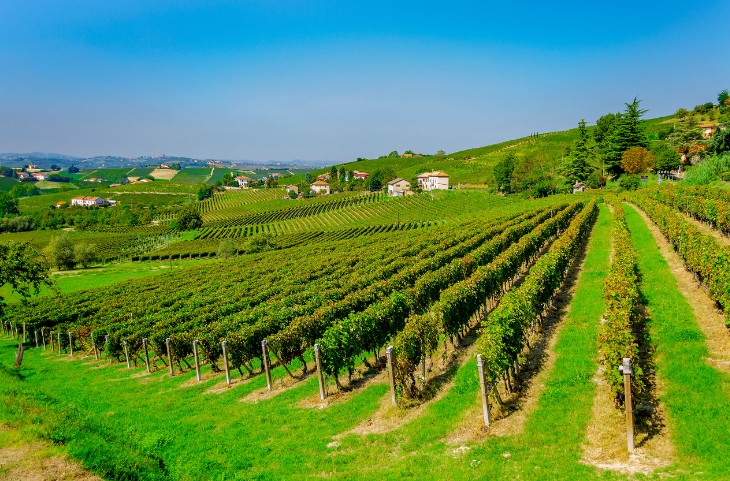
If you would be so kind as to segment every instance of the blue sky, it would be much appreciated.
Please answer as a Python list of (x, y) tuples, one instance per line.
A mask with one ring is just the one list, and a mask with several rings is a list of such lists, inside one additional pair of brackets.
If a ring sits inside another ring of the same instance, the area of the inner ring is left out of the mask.
[(574, 127), (582, 117), (592, 124), (601, 114), (622, 109), (624, 103), (637, 96), (652, 117), (716, 99), (718, 91), (730, 87), (730, 64), (725, 57), (730, 35), (725, 25), (730, 15), (730, 2), (710, 0), (702, 2), (491, 2), (175, 1), (64, 1), (0, 0), (0, 152), (50, 151), (75, 155), (136, 155), (165, 153), (206, 158), (267, 160), (316, 159), (335, 163), (410, 149), (426, 153), (462, 150), (526, 135)]

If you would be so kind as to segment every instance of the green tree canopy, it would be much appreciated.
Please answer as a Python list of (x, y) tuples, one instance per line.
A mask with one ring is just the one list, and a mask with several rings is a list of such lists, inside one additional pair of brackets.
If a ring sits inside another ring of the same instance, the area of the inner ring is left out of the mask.
[(182, 231), (198, 229), (203, 225), (202, 217), (194, 205), (189, 205), (180, 210), (174, 222), (174, 227), (178, 230)]
[(510, 153), (497, 163), (494, 168), (493, 173), (498, 191), (505, 193), (508, 193), (512, 191), (512, 177), (517, 163), (517, 159), (513, 153)]
[(652, 151), (655, 157), (655, 169), (659, 172), (668, 172), (676, 169), (680, 166), (681, 155), (674, 149), (665, 143), (654, 142), (652, 146)]
[(632, 147), (641, 147), (648, 148), (648, 140), (644, 130), (640, 123), (640, 119), (647, 110), (640, 108), (640, 100), (636, 98), (630, 103), (626, 103), (626, 109), (617, 121), (615, 128), (611, 136), (607, 152), (604, 154), (605, 164), (608, 171), (615, 175), (622, 173), (621, 164), (621, 159), (624, 152)]
[(669, 137), (669, 142), (672, 147), (679, 152), (687, 154), (693, 145), (701, 143), (703, 139), (701, 130), (698, 125), (696, 117), (692, 115), (688, 115), (675, 123), (673, 132)]
[(563, 173), (570, 182), (585, 181), (590, 174), (594, 169), (591, 165), (590, 161), (592, 157), (592, 152), (588, 145), (588, 137), (585, 120), (583, 119), (578, 123), (579, 137), (569, 155), (563, 169)]
[(66, 233), (52, 238), (46, 249), (46, 253), (52, 264), (56, 266), (60, 270), (73, 269), (76, 264), (76, 259), (74, 246)]
[(0, 192), (0, 216), (3, 216), (15, 214), (19, 214), (18, 204), (18, 200), (6, 192)]
[[(15, 292), (26, 298), (35, 293), (43, 286), (52, 286), (48, 267), (41, 255), (27, 243), (8, 242), (0, 245), (0, 287), (7, 285)], [(0, 296), (0, 315), (2, 315), (5, 307), (4, 300)]]

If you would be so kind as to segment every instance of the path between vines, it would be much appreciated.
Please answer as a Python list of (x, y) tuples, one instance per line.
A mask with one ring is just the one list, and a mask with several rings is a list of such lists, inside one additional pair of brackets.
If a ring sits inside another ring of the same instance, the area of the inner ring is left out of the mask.
[[(659, 247), (660, 252), (668, 264), (670, 269), (677, 281), (678, 288), (694, 312), (697, 322), (705, 337), (711, 357), (706, 360), (716, 368), (726, 372), (730, 372), (730, 336), (722, 313), (686, 268), (678, 255), (657, 227), (640, 208), (632, 206), (642, 218), (648, 227)], [(713, 232), (716, 237), (721, 234)], [(702, 227), (709, 229), (706, 225)]]

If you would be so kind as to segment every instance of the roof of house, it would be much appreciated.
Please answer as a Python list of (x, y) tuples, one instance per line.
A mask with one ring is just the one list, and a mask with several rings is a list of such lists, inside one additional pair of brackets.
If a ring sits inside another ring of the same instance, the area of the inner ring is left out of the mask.
[(238, 176), (234, 178), (237, 180), (250, 180), (250, 178), (246, 176)]
[(81, 197), (76, 197), (72, 199), (75, 200), (87, 200), (91, 201), (102, 200), (104, 200), (99, 197), (95, 196), (79, 196)]
[(328, 186), (330, 185), (326, 182), (320, 180), (313, 183), (312, 186)]
[(449, 177), (449, 175), (442, 171), (434, 171), (430, 172), (425, 172), (416, 176), (419, 178), (440, 177)]
[(717, 126), (717, 124), (715, 123), (702, 123), (698, 125), (698, 127), (703, 128), (713, 128)]
[(408, 183), (410, 183), (409, 182), (402, 178), (397, 178), (393, 180), (389, 182), (388, 181), (388, 185), (394, 185), (400, 182), (406, 181), (404, 182)]

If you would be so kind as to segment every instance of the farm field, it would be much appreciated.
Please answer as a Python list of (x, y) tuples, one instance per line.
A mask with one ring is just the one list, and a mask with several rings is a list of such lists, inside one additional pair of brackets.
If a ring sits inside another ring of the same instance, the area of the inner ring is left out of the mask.
[[(448, 191), (396, 199), (352, 195), (278, 204), (281, 191), (231, 191), (197, 204), (208, 220), (195, 240), (171, 240), (165, 247), (143, 251), (134, 262), (56, 274), (60, 293), (8, 305), (0, 349), (1, 365), (11, 365), (18, 343), (7, 331), (25, 325), (30, 337), (20, 371), (0, 370), (0, 423), (22, 436), (58, 445), (87, 469), (107, 479), (362, 479), (385, 478), (442, 479), (634, 479), (638, 477), (721, 480), (728, 469), (726, 412), (730, 407), (730, 344), (721, 310), (710, 316), (697, 312), (697, 300), (683, 293), (694, 286), (708, 305), (728, 305), (726, 190), (665, 186), (603, 199), (592, 195), (553, 196), (536, 200), (494, 196), (483, 190)], [(636, 362), (636, 452), (627, 454), (622, 410), (613, 406), (624, 385), (614, 373), (616, 351), (629, 353)], [(489, 391), (491, 426), (484, 428), (475, 354), (483, 359)], [(385, 347), (392, 345), (397, 406), (392, 406)], [(228, 237), (236, 243), (237, 255), (224, 259), (208, 259)], [(320, 399), (313, 345), (319, 345), (326, 400)], [(698, 273), (707, 291), (677, 273), (676, 263)], [(196, 380), (192, 342), (197, 339), (202, 381)], [(659, 250), (657, 242), (675, 245), (676, 252)], [(271, 366), (271, 389), (267, 388), (266, 362)], [(48, 345), (35, 348), (35, 333)], [(83, 236), (125, 235), (99, 232)], [(665, 257), (674, 254), (672, 270)]]
[(184, 183), (199, 184), (207, 182), (215, 169), (211, 168), (193, 167), (188, 167), (176, 172), (178, 173), (173, 177), (175, 182)]

